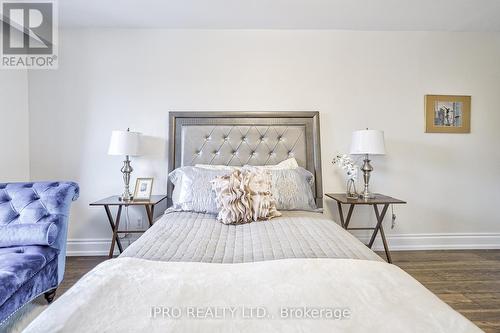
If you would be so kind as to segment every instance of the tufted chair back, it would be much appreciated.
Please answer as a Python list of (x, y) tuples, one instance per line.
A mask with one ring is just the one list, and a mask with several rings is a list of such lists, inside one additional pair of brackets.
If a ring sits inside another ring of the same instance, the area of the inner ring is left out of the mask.
[(28, 183), (0, 183), (0, 225), (33, 223), (46, 222), (54, 222), (58, 228), (58, 233), (56, 240), (52, 246), (59, 250), (58, 261), (58, 281), (61, 282), (64, 274), (68, 221), (71, 202), (77, 200), (79, 193), (79, 185), (73, 182), (30, 182)]

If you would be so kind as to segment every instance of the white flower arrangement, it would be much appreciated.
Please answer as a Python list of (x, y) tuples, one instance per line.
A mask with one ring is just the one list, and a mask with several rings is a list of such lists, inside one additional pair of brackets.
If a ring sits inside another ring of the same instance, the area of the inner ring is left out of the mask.
[(346, 171), (347, 179), (350, 180), (356, 181), (357, 180), (358, 172), (358, 167), (356, 163), (351, 157), (346, 154), (337, 154), (337, 156), (333, 159), (332, 164), (339, 166), (341, 168)]

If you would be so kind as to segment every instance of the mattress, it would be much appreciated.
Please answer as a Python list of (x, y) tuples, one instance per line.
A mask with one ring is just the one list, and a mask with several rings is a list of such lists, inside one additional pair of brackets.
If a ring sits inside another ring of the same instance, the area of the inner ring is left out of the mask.
[(240, 263), (293, 258), (344, 258), (370, 260), (382, 260), (381, 258), (333, 221), (327, 218), (321, 213), (296, 211), (292, 212), (282, 212), (283, 216), (268, 221), (256, 222), (239, 225), (225, 225), (217, 221), (214, 215), (210, 214), (187, 212), (168, 212), (160, 219), (142, 236), (125, 250), (120, 257), (132, 257), (160, 261), (185, 262), (230, 263)]

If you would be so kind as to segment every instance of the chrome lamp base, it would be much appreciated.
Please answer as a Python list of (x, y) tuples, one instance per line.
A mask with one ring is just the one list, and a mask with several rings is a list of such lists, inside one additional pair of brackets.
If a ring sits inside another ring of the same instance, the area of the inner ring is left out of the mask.
[(131, 201), (133, 198), (132, 194), (131, 194), (129, 189), (130, 177), (131, 172), (132, 173), (133, 169), (130, 164), (130, 160), (128, 155), (126, 155), (126, 159), (125, 159), (123, 167), (121, 169), (122, 174), (123, 172), (124, 190), (124, 191), (120, 198), (123, 201)]
[(374, 199), (375, 198), (375, 194), (374, 194), (370, 192), (366, 193), (364, 192), (360, 194), (360, 198), (366, 200), (370, 199)]
[(364, 191), (362, 192), (360, 196), (361, 198), (366, 200), (375, 198), (375, 194), (371, 193), (369, 190), (369, 185), (370, 175), (373, 170), (373, 168), (370, 163), (369, 156), (367, 153), (365, 156), (364, 163), (361, 169), (362, 172), (363, 170), (364, 187)]

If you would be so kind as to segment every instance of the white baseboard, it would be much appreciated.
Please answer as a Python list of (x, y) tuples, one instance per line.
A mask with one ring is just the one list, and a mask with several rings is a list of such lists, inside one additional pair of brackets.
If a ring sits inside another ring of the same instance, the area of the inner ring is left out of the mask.
[[(500, 249), (500, 233), (442, 233), (438, 234), (395, 234), (387, 236), (390, 249), (396, 251), (419, 250), (445, 250), (476, 249)], [(111, 242), (110, 239), (69, 239), (67, 246), (67, 256), (99, 256), (108, 255)], [(374, 250), (383, 250), (379, 235), (377, 239), (374, 245)], [(362, 242), (367, 243), (370, 237), (364, 235), (359, 235), (358, 237)], [(121, 240), (124, 246), (128, 245), (128, 240)], [(118, 254), (118, 249), (115, 247), (115, 254)]]
[[(396, 251), (425, 250), (454, 250), (477, 249), (500, 249), (500, 233), (441, 233), (439, 234), (399, 234), (387, 235), (387, 239), (390, 249)], [(378, 235), (373, 247), (374, 250), (384, 250), (379, 235)], [(366, 244), (369, 240), (369, 236), (364, 235), (356, 237)]]
[[(68, 239), (67, 246), (67, 256), (99, 256), (108, 255), (111, 243), (110, 239)], [(118, 254), (117, 249), (115, 249), (115, 254)]]
[[(67, 256), (108, 256), (111, 244), (111, 240), (106, 238), (107, 239), (68, 239), (67, 248)], [(121, 243), (124, 248), (131, 244), (131, 239), (121, 239)], [(118, 247), (115, 243), (114, 255), (119, 255)]]

